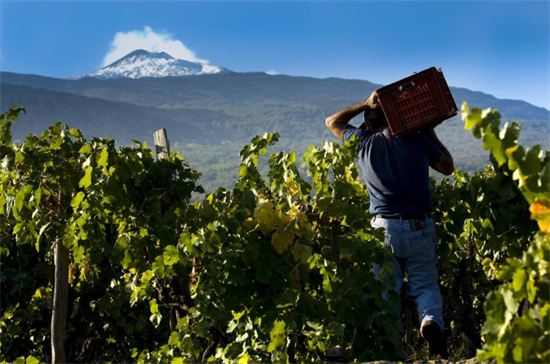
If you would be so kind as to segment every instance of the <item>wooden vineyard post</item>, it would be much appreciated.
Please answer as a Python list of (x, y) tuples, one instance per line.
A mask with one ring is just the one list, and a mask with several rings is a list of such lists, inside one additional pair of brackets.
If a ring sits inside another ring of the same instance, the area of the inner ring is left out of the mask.
[(156, 149), (157, 159), (159, 160), (169, 158), (170, 148), (169, 142), (166, 129), (162, 128), (164, 129), (157, 130), (154, 134), (154, 141)]
[(66, 363), (65, 347), (68, 301), (69, 254), (68, 248), (63, 244), (62, 240), (58, 238), (55, 243), (54, 252), (54, 263), (55, 267), (54, 290), (52, 309), (51, 330), (52, 363)]
[[(154, 134), (154, 141), (156, 149), (157, 159), (158, 160), (169, 158), (170, 149), (169, 142), (166, 129), (163, 128), (158, 130)], [(174, 307), (170, 307), (169, 316), (170, 332), (176, 331), (177, 322), (179, 318), (177, 311)]]

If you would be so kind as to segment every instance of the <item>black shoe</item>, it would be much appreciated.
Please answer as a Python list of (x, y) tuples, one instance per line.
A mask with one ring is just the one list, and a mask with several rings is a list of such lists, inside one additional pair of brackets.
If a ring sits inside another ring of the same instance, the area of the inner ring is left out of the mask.
[(440, 355), (442, 359), (448, 359), (449, 355), (447, 349), (445, 340), (443, 336), (443, 333), (440, 327), (436, 322), (431, 320), (427, 320), (422, 326), (421, 330), (421, 334), (424, 339), (428, 342), (429, 348), (429, 352), (430, 356), (436, 354)]
[(338, 362), (345, 363), (350, 361), (351, 357), (351, 349), (349, 348), (341, 348), (340, 346), (336, 346), (328, 349), (325, 353), (325, 359), (331, 362)]

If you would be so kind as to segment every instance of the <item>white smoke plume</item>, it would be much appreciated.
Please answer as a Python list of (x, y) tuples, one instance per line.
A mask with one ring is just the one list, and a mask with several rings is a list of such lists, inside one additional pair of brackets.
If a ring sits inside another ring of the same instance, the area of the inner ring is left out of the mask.
[(103, 66), (107, 66), (135, 50), (142, 49), (151, 52), (165, 52), (175, 58), (199, 63), (208, 64), (207, 60), (197, 58), (194, 52), (185, 46), (180, 40), (174, 39), (173, 35), (167, 32), (159, 31), (161, 32), (154, 31), (150, 26), (145, 26), (143, 31), (135, 30), (127, 32), (120, 32), (116, 33), (114, 38), (110, 45), (110, 49), (103, 59)]

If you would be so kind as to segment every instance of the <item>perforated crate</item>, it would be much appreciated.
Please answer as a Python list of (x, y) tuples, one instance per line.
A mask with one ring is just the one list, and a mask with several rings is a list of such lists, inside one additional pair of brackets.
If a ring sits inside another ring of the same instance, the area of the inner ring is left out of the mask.
[(393, 135), (402, 136), (430, 125), (438, 124), (447, 119), (456, 115), (458, 110), (441, 70), (432, 67), (376, 90), (378, 95), (380, 104), (387, 120)]

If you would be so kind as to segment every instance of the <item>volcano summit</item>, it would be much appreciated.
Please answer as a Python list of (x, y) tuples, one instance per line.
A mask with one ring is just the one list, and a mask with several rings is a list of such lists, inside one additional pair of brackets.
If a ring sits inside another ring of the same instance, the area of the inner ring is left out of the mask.
[(130, 78), (135, 79), (147, 77), (159, 77), (182, 76), (208, 74), (225, 73), (232, 72), (225, 68), (205, 63), (192, 62), (175, 58), (164, 52), (156, 53), (143, 50), (135, 50), (122, 58), (103, 68), (91, 73), (73, 77), (70, 79), (78, 79), (86, 77), (90, 77), (102, 79), (125, 78)]

